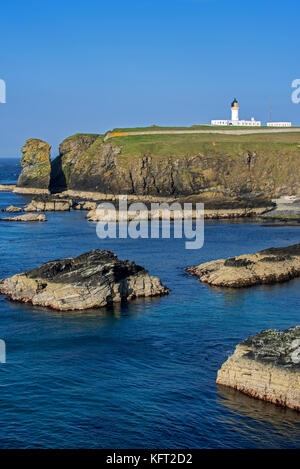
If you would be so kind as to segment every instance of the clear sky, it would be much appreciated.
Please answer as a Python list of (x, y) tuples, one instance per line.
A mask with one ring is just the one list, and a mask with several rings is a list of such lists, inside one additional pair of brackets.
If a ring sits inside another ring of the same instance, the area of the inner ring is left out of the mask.
[(110, 0), (61, 1), (10, 0), (1, 3), (1, 17), (0, 78), (5, 80), (7, 88), (7, 104), (0, 104), (0, 157), (20, 156), (20, 148), (27, 138), (34, 137), (44, 139), (53, 146), (53, 157), (57, 154), (58, 143), (68, 136), (78, 132), (101, 133), (113, 128), (143, 125), (188, 125), (208, 122), (213, 118), (230, 118), (230, 101), (235, 97), (240, 101), (240, 119), (253, 117), (266, 122), (271, 100), (273, 109), (273, 120), (292, 120), (294, 125), (300, 125), (300, 106), (291, 102), (291, 81), (300, 77), (299, 0), (273, 1), (243, 0)]

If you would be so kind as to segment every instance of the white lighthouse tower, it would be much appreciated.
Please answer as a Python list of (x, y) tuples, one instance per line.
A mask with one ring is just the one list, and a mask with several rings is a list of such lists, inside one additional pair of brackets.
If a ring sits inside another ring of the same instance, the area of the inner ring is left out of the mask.
[(239, 125), (239, 108), (238, 103), (236, 99), (235, 98), (231, 105), (231, 119), (232, 125)]
[(231, 120), (224, 119), (212, 120), (211, 123), (212, 126), (218, 125), (219, 126), (246, 126), (250, 127), (255, 126), (261, 126), (261, 121), (256, 121), (253, 116), (250, 120), (239, 120), (239, 107), (238, 102), (235, 98), (231, 104)]

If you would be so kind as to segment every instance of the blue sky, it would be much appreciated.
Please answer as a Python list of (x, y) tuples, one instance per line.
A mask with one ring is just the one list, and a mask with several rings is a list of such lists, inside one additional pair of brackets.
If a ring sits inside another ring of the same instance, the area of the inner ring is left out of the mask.
[(68, 136), (78, 132), (100, 133), (115, 127), (146, 125), (189, 125), (197, 123), (207, 123), (213, 118), (228, 118), (231, 99), (236, 96), (240, 104), (240, 117), (267, 120), (271, 99), (273, 110), (273, 120), (292, 120), (294, 125), (300, 125), (300, 104), (296, 105), (291, 102), (291, 81), (300, 77), (299, 1), (175, 0), (49, 1), (12, 0), (1, 3), (1, 19), (0, 78), (7, 82), (7, 104), (0, 104), (0, 157), (18, 157), (25, 139), (32, 137), (44, 139), (53, 146), (53, 157), (57, 154), (58, 143)]

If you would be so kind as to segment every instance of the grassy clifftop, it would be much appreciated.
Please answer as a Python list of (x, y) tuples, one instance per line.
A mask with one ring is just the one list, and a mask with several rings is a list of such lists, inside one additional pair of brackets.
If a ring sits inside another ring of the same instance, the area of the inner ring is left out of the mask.
[[(52, 191), (68, 189), (116, 194), (128, 194), (162, 196), (186, 196), (204, 194), (223, 198), (248, 197), (252, 198), (264, 196), (268, 198), (284, 195), (300, 194), (300, 131), (267, 133), (259, 132), (240, 135), (207, 132), (203, 133), (147, 134), (115, 136), (107, 139), (107, 134), (77, 134), (67, 138), (60, 144), (60, 155), (51, 163), (50, 187)], [(32, 171), (28, 165), (27, 172)]]
[(206, 151), (223, 152), (233, 154), (243, 151), (286, 151), (296, 153), (300, 156), (300, 130), (299, 133), (284, 133), (237, 135), (211, 134), (207, 133), (203, 134), (190, 134), (186, 135), (182, 134), (168, 135), (140, 135), (113, 137), (112, 144), (122, 146), (122, 151), (120, 156), (127, 157), (140, 157), (146, 154), (156, 157), (168, 157), (172, 156), (181, 157), (193, 155)]
[(69, 189), (114, 193), (168, 196), (184, 196), (204, 193), (221, 194), (227, 197), (264, 195), (268, 197), (284, 194), (300, 193), (300, 131), (288, 133), (259, 133), (243, 135), (215, 134), (211, 133), (187, 134), (161, 134), (116, 136), (105, 141), (105, 136), (94, 134), (77, 134), (64, 140), (60, 146), (60, 155), (53, 165), (58, 179), (59, 174), (64, 176), (60, 179)]

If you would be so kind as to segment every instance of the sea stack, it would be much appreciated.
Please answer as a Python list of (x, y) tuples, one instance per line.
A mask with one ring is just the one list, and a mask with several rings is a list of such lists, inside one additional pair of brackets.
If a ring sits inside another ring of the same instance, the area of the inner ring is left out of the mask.
[(51, 148), (49, 144), (39, 139), (34, 139), (32, 138), (27, 140), (25, 145), (22, 148), (22, 154), (21, 165), (23, 169), (19, 177), (15, 192), (22, 192), (21, 188), (29, 190), (30, 189), (40, 189), (48, 192), (50, 181), (51, 166), (50, 161), (50, 150)]

